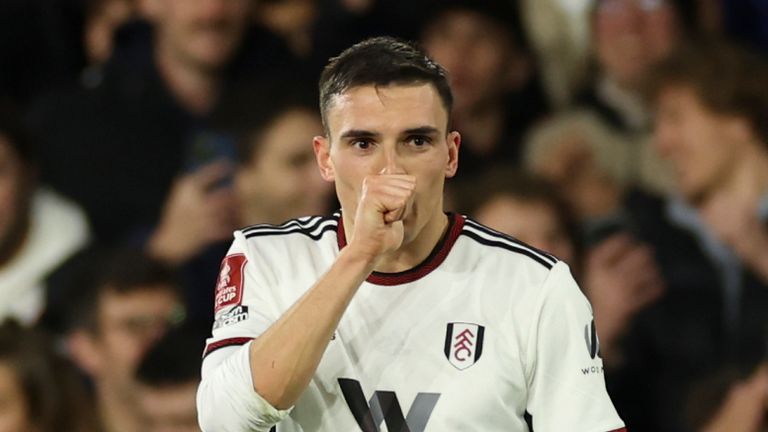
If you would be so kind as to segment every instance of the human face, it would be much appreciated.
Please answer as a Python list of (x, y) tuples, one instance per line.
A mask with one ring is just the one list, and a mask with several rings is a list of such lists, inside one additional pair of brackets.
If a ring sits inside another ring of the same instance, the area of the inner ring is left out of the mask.
[(454, 96), (454, 107), (456, 114), (477, 109), (499, 97), (505, 89), (512, 56), (516, 55), (509, 41), (504, 29), (491, 20), (479, 14), (468, 11), (455, 10), (444, 13), (426, 30), (422, 41), (425, 49), (431, 57), (448, 71), (451, 86)]
[(654, 141), (655, 146), (660, 155), (670, 162), (680, 191), (687, 200), (694, 204), (704, 199), (730, 176), (736, 169), (744, 148), (739, 138), (739, 121), (729, 116), (716, 114), (703, 106), (692, 89), (680, 86), (663, 88), (657, 99), (657, 112)]
[(25, 167), (21, 160), (13, 150), (6, 137), (0, 134), (0, 261), (15, 251), (24, 235), (24, 228), (27, 222), (30, 191), (30, 176), (28, 172), (24, 172)]
[(259, 220), (243, 220), (242, 224), (250, 224), (262, 222), (278, 223), (291, 218), (312, 214), (322, 214), (326, 212), (331, 190), (331, 184), (323, 180), (318, 171), (310, 143), (313, 137), (324, 133), (319, 114), (301, 109), (297, 109), (285, 113), (277, 119), (261, 136), (257, 137), (260, 141), (251, 161), (239, 167), (235, 182), (239, 200), (246, 209), (250, 206), (269, 209), (275, 220), (271, 221)]
[(594, 24), (595, 42), (598, 61), (607, 75), (624, 87), (633, 88), (639, 86), (651, 67), (670, 53), (678, 38), (676, 15), (673, 9), (665, 0), (601, 0), (597, 8)]
[(0, 362), (0, 432), (30, 432), (35, 431), (29, 417), (28, 407), (20, 384), (11, 366)]
[(203, 70), (214, 72), (219, 70), (227, 64), (233, 56), (243, 37), (249, 17), (250, 0), (154, 0), (155, 6), (153, 14), (158, 21), (158, 39), (161, 49), (181, 62)]
[(573, 263), (574, 255), (573, 245), (569, 239), (555, 209), (545, 202), (532, 200), (522, 200), (509, 196), (501, 196), (494, 198), (477, 210), (475, 217), (479, 222), (499, 231), (512, 236), (539, 249), (546, 251), (569, 263)]
[[(314, 145), (323, 178), (335, 182), (337, 196), (345, 215), (356, 215), (365, 177), (383, 174), (407, 174), (417, 178), (413, 201), (404, 217), (404, 245), (412, 242), (429, 222), (437, 224), (444, 219), (442, 204), (445, 178), (452, 177), (457, 170), (460, 135), (456, 132), (447, 133), (448, 115), (436, 90), (430, 83), (406, 86), (396, 85), (383, 87), (365, 86), (355, 87), (334, 98), (327, 112), (328, 138), (315, 136)], [(351, 228), (355, 222), (345, 218), (345, 223)]]
[(124, 293), (108, 290), (102, 295), (99, 303), (98, 324), (99, 331), (95, 338), (95, 345), (99, 358), (99, 377), (111, 381), (124, 390), (131, 385), (134, 373), (146, 351), (165, 333), (179, 309), (178, 299), (170, 287), (156, 286), (147, 286), (146, 288)]
[(196, 405), (196, 395), (198, 383), (194, 381), (189, 383), (155, 388), (142, 386), (141, 395), (141, 406), (148, 423), (147, 432), (199, 432)]

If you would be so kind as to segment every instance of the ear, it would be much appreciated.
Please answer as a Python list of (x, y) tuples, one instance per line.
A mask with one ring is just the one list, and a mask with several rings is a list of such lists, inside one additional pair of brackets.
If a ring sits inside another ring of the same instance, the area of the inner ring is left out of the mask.
[(66, 341), (67, 349), (71, 358), (78, 367), (92, 378), (96, 378), (101, 374), (103, 367), (102, 357), (97, 345), (99, 343), (95, 340), (95, 336), (86, 330), (82, 329), (74, 332), (67, 336)]
[(313, 148), (315, 153), (316, 159), (322, 178), (327, 181), (332, 182), (335, 180), (335, 173), (332, 161), (330, 155), (330, 139), (322, 136), (315, 136), (313, 139)]
[(461, 137), (458, 131), (451, 131), (446, 138), (448, 149), (448, 159), (445, 171), (445, 177), (450, 178), (454, 177), (457, 171), (458, 167), (459, 150), (461, 143)]

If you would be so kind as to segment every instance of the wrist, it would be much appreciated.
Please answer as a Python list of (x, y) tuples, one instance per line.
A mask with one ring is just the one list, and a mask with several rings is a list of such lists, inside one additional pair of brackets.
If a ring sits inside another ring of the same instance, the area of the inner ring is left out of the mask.
[(372, 252), (368, 249), (357, 244), (353, 243), (348, 245), (340, 251), (337, 261), (342, 264), (345, 268), (356, 269), (367, 278), (374, 269), (379, 258), (378, 254)]

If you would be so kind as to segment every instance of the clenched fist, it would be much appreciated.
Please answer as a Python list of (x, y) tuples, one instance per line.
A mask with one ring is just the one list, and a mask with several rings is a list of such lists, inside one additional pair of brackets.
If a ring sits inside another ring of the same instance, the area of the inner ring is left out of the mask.
[(414, 195), (416, 180), (414, 176), (399, 174), (380, 174), (366, 177), (363, 181), (361, 194), (354, 220), (354, 227), (349, 244), (375, 262), (388, 253), (397, 250), (402, 244), (404, 236), (404, 228), (403, 219), (408, 215)]

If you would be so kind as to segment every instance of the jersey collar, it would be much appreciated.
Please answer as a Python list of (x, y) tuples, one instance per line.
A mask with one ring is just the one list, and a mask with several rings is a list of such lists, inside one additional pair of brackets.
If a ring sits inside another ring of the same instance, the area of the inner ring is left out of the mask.
[[(404, 284), (416, 281), (430, 273), (440, 265), (446, 258), (462, 231), (464, 223), (464, 217), (458, 214), (452, 213), (447, 213), (449, 224), (445, 233), (426, 259), (413, 268), (401, 272), (391, 273), (379, 272), (373, 271), (366, 281), (372, 284), (390, 286)], [(343, 219), (340, 214), (338, 218), (337, 237), (339, 251), (347, 245), (343, 223)]]

